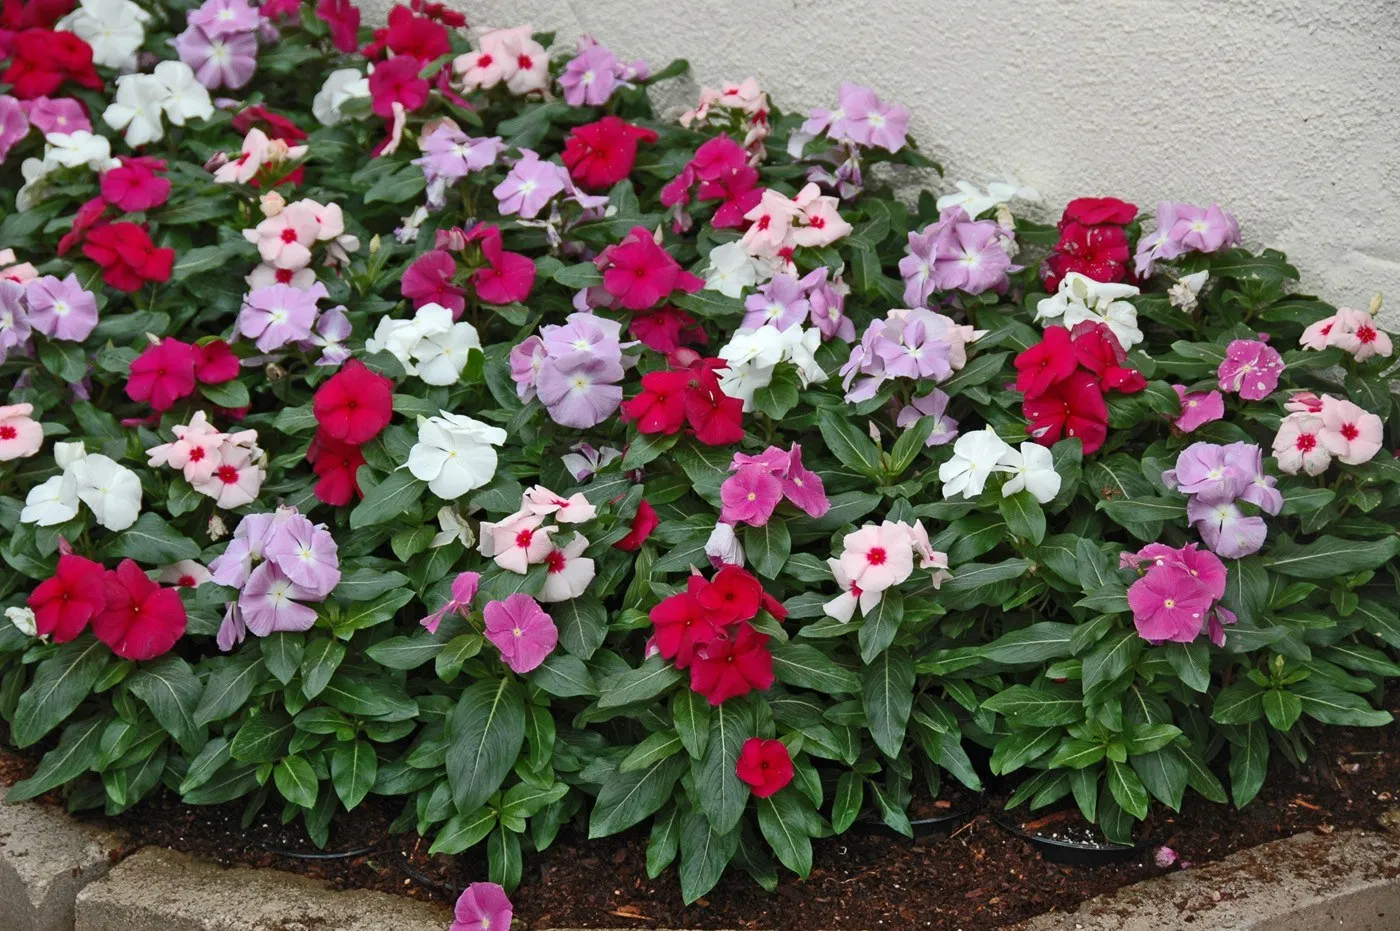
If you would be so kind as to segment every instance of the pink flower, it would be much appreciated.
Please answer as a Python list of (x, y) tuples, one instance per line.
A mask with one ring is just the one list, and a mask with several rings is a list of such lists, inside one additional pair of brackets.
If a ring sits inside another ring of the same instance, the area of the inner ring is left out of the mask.
[(766, 524), (783, 495), (781, 481), (767, 469), (757, 465), (750, 464), (741, 467), (722, 484), (721, 489), (722, 511), (719, 519), (728, 524), (747, 523), (754, 526), (762, 526)]
[(593, 519), (597, 514), (596, 508), (590, 503), (581, 491), (567, 498), (563, 498), (541, 485), (535, 485), (525, 493), (522, 503), (523, 509), (533, 514), (543, 516), (553, 515), (560, 523), (582, 523)]
[(11, 95), (0, 95), (0, 162), (4, 161), (11, 149), (28, 135), (30, 130), (30, 119), (26, 116), (24, 104)]
[(595, 561), (583, 555), (590, 542), (580, 533), (576, 533), (568, 545), (563, 547), (556, 546), (547, 553), (544, 560), (547, 570), (544, 584), (538, 596), (540, 601), (550, 603), (573, 599), (584, 594), (595, 575)]
[(503, 659), (512, 671), (522, 674), (537, 668), (554, 649), (558, 641), (557, 628), (548, 614), (544, 612), (533, 598), (523, 593), (517, 593), (502, 601), (492, 601), (486, 605), (484, 612), (486, 638), (500, 650)]
[[(1390, 336), (1377, 327), (1369, 312), (1341, 307), (1330, 320), (1331, 325), (1326, 334), (1326, 345), (1338, 347), (1351, 354), (1359, 362), (1376, 356), (1390, 357), (1394, 351)], [(1309, 337), (1306, 330), (1303, 339)]]
[(174, 442), (158, 445), (147, 450), (149, 466), (167, 466), (182, 470), (187, 481), (193, 484), (206, 481), (221, 463), (220, 452), (229, 435), (219, 431), (209, 424), (204, 411), (197, 411), (188, 425), (176, 425), (171, 429), (176, 438)]
[(426, 79), (418, 77), (423, 64), (411, 55), (401, 55), (377, 64), (369, 79), (373, 113), (387, 120), (394, 117), (393, 103), (399, 103), (407, 113), (416, 111), (427, 102), (430, 87)]
[(46, 135), (51, 133), (70, 134), (76, 131), (93, 131), (88, 115), (81, 102), (73, 98), (58, 98), (38, 97), (21, 103), (30, 122)]
[(33, 406), (27, 402), (14, 405), (0, 406), (0, 461), (8, 461), (13, 459), (30, 457), (38, 453), (43, 443), (43, 429), (41, 424), (32, 419)]
[(1155, 566), (1128, 588), (1128, 601), (1133, 612), (1135, 625), (1142, 638), (1155, 642), (1170, 641), (1184, 643), (1193, 641), (1205, 626), (1207, 614), (1214, 600), (1206, 584), (1179, 564), (1164, 564)]
[(1217, 391), (1207, 391), (1189, 392), (1184, 385), (1172, 385), (1173, 389), (1177, 394), (1181, 402), (1181, 413), (1174, 422), (1175, 427), (1185, 433), (1189, 433), (1207, 423), (1221, 420), (1224, 416), (1224, 407), (1223, 396)]
[(826, 514), (830, 507), (822, 480), (817, 474), (805, 468), (801, 459), (801, 446), (794, 443), (789, 453), (786, 470), (781, 479), (783, 495), (797, 507), (813, 518), (820, 518)]
[(908, 530), (897, 523), (886, 521), (879, 525), (870, 524), (846, 535), (843, 540), (843, 550), (839, 562), (845, 574), (862, 592), (877, 593), (906, 581), (913, 572), (913, 546)]
[(494, 883), (476, 882), (469, 885), (462, 893), (455, 906), (453, 923), (449, 931), (509, 931), (513, 917), (513, 910), (510, 901), (502, 887)]
[(1262, 400), (1275, 390), (1285, 365), (1279, 353), (1261, 341), (1255, 340), (1234, 340), (1228, 345), (1226, 356), (1218, 368), (1219, 388), (1225, 392), (1236, 393), (1248, 400)]
[(467, 241), (480, 239), (482, 253), (488, 264), (473, 273), (471, 280), (479, 298), (485, 303), (501, 305), (524, 301), (530, 294), (537, 275), (533, 259), (520, 253), (505, 251), (502, 246), (501, 234), (496, 226), (477, 226), (472, 232)]
[(310, 246), (317, 241), (321, 226), (315, 208), (306, 202), (298, 202), (289, 205), (275, 216), (265, 219), (254, 228), (243, 230), (245, 239), (257, 245), (263, 261), (284, 269), (300, 269), (311, 262)]
[(492, 557), (501, 568), (524, 575), (531, 565), (542, 563), (554, 546), (549, 535), (558, 529), (555, 525), (543, 526), (545, 520), (542, 516), (522, 511), (511, 515), (498, 522), (481, 522), (479, 551), (483, 556)]
[(1374, 457), (1381, 447), (1383, 438), (1383, 423), (1379, 417), (1346, 400), (1341, 400), (1325, 395), (1322, 399), (1321, 418), (1324, 426), (1320, 438), (1331, 454), (1344, 463), (1352, 465), (1362, 464)]
[(1159, 543), (1152, 543), (1133, 554), (1125, 553), (1120, 556), (1121, 567), (1140, 568), (1144, 562), (1154, 566), (1171, 565), (1181, 567), (1204, 584), (1214, 599), (1223, 598), (1227, 587), (1227, 569), (1214, 553), (1200, 550), (1196, 544), (1190, 543), (1178, 549)]
[(681, 268), (675, 259), (655, 242), (650, 231), (642, 227), (634, 227), (622, 242), (606, 248), (596, 261), (603, 272), (603, 287), (626, 308), (632, 310), (647, 310), (678, 290), (693, 293), (703, 287), (705, 281)]
[(1322, 417), (1311, 413), (1295, 412), (1284, 418), (1274, 439), (1272, 451), (1282, 472), (1296, 475), (1300, 470), (1313, 477), (1323, 474), (1331, 463), (1332, 455), (1323, 439), (1323, 434), (1326, 428)]
[(793, 202), (800, 212), (793, 220), (792, 242), (801, 247), (821, 248), (849, 235), (853, 230), (852, 226), (840, 216), (837, 208), (839, 201), (835, 196), (822, 195), (817, 184), (809, 183), (798, 194)]
[(503, 215), (517, 214), (524, 218), (534, 218), (554, 196), (565, 190), (569, 179), (567, 171), (560, 165), (540, 159), (537, 153), (526, 148), (505, 179), (492, 190), (497, 200), (499, 212)]
[(318, 282), (305, 291), (285, 284), (277, 284), (251, 292), (244, 297), (244, 302), (237, 319), (238, 332), (245, 337), (253, 338), (259, 351), (268, 353), (292, 343), (310, 339), (312, 326), (317, 316), (317, 300), (328, 297), (328, 292), (324, 285)]
[(71, 273), (61, 280), (53, 276), (32, 279), (26, 286), (26, 296), (29, 312), (29, 322), (34, 329), (50, 338), (80, 342), (86, 340), (99, 321), (95, 295), (83, 288), (75, 274)]
[(479, 588), (480, 574), (468, 571), (459, 573), (452, 582), (450, 599), (439, 609), (421, 620), (420, 624), (431, 633), (436, 633), (441, 622), (447, 615), (455, 613), (465, 617)]
[(235, 447), (221, 451), (221, 461), (209, 477), (191, 485), (195, 490), (214, 499), (216, 506), (226, 509), (241, 507), (256, 500), (266, 473), (253, 458), (253, 451), (244, 447)]
[(465, 311), (465, 290), (452, 283), (457, 269), (455, 262), (448, 252), (440, 250), (431, 250), (420, 256), (402, 273), (401, 290), (403, 296), (413, 301), (416, 309), (428, 304), (437, 304), (452, 311), (454, 320)]

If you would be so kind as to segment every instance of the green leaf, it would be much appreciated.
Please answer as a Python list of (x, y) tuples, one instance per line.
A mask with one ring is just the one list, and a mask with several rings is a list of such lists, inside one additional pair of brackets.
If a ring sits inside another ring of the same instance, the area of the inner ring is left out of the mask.
[(555, 652), (530, 674), (530, 682), (548, 693), (557, 697), (596, 696), (598, 692), (592, 673), (578, 657), (565, 653)]
[(791, 686), (806, 688), (825, 694), (854, 694), (860, 690), (860, 681), (853, 672), (835, 663), (820, 650), (808, 644), (791, 642), (774, 646), (771, 650), (774, 674), (777, 680)]
[(906, 728), (912, 707), (915, 678), (913, 662), (902, 648), (892, 648), (879, 655), (862, 670), (862, 703), (873, 739), (881, 751), (891, 758), (897, 757), (902, 747)]
[(378, 718), (388, 721), (409, 720), (418, 713), (418, 707), (397, 683), (385, 678), (374, 678), (349, 673), (341, 670), (333, 677), (322, 693), (322, 699), (329, 705), (347, 714), (358, 716)]
[(266, 667), (283, 685), (287, 685), (296, 674), (302, 662), (304, 654), (304, 639), (302, 633), (292, 632), (275, 632), (261, 640), (261, 652)]
[(1048, 683), (1040, 688), (1016, 685), (1004, 690), (982, 702), (982, 708), (1004, 715), (1013, 723), (1021, 726), (1042, 727), (1069, 724), (1082, 720), (1084, 713), (1084, 699), (1072, 686)]
[(1186, 515), (1186, 503), (1184, 499), (1152, 498), (1138, 498), (1130, 500), (1115, 500), (1099, 502), (1098, 508), (1108, 514), (1111, 519), (1123, 526), (1159, 521), (1181, 521)]
[(331, 778), (336, 793), (347, 811), (355, 808), (365, 797), (373, 786), (377, 776), (378, 760), (374, 747), (364, 739), (337, 744), (331, 758)]
[(725, 833), (735, 828), (742, 816), (749, 793), (747, 788), (738, 778), (736, 771), (737, 761), (748, 730), (748, 723), (732, 702), (713, 707), (708, 744), (703, 760), (691, 767), (700, 805), (706, 817), (719, 833)]
[(1044, 512), (1039, 503), (1031, 493), (1023, 490), (1009, 497), (1002, 497), (999, 502), (999, 509), (1012, 535), (1036, 545), (1043, 541), (1046, 529), (1046, 522)]
[(241, 650), (222, 660), (216, 660), (214, 670), (209, 676), (199, 696), (193, 712), (193, 723), (200, 726), (223, 720), (243, 709), (254, 689), (266, 679), (267, 673), (264, 659), (249, 650)]
[(965, 367), (938, 386), (950, 396), (958, 396), (966, 389), (984, 384), (998, 377), (1002, 372), (1005, 361), (1011, 355), (1008, 351), (975, 356)]
[(231, 758), (231, 749), (229, 741), (221, 736), (210, 739), (190, 763), (179, 786), (178, 791), (182, 796), (206, 784)]
[(671, 664), (658, 656), (653, 656), (644, 661), (640, 667), (622, 672), (609, 678), (603, 684), (598, 705), (602, 708), (616, 707), (653, 698), (682, 680), (685, 676)]
[(819, 415), (818, 426), (829, 451), (845, 466), (874, 479), (882, 477), (881, 451), (869, 437), (860, 431), (853, 419), (835, 411), (825, 410)]
[(1210, 689), (1210, 655), (1208, 647), (1203, 643), (1197, 642), (1188, 644), (1170, 643), (1165, 646), (1168, 661), (1179, 678), (1183, 683), (1196, 692), (1205, 693)]
[(367, 648), (365, 652), (368, 657), (383, 666), (391, 669), (402, 670), (414, 669), (427, 663), (442, 651), (444, 644), (431, 634), (422, 632), (409, 636), (398, 636), (385, 639)]
[(98, 760), (102, 734), (111, 719), (105, 716), (98, 715), (73, 724), (66, 728), (56, 747), (45, 754), (34, 774), (12, 786), (6, 797), (6, 802), (13, 803), (37, 797), (55, 788), (73, 781), (93, 767)]
[(1242, 728), (1242, 740), (1232, 746), (1229, 767), (1232, 797), (1236, 806), (1241, 808), (1254, 798), (1262, 786), (1267, 770), (1269, 746), (1264, 726), (1256, 721)]
[(784, 520), (776, 517), (771, 517), (764, 526), (745, 526), (744, 531), (744, 549), (754, 570), (763, 577), (773, 579), (780, 573), (789, 555), (791, 544), (790, 536)]
[(848, 770), (842, 774), (838, 780), (832, 808), (831, 824), (834, 832), (840, 834), (848, 830), (860, 813), (864, 798), (864, 778), (858, 773)]
[(687, 752), (692, 759), (699, 760), (704, 758), (709, 740), (711, 715), (710, 706), (704, 697), (689, 689), (678, 690), (673, 696), (670, 707), (674, 726)]
[(199, 545), (173, 528), (154, 511), (145, 511), (133, 525), (114, 537), (104, 549), (104, 556), (110, 560), (130, 558), (143, 565), (162, 565), (185, 559), (197, 559), (201, 552)]
[(559, 641), (566, 651), (583, 661), (588, 661), (602, 644), (607, 634), (608, 616), (601, 603), (594, 597), (587, 595), (552, 605), (550, 613), (559, 631)]
[(1344, 726), (1370, 727), (1388, 725), (1393, 720), (1390, 712), (1374, 710), (1361, 696), (1340, 690), (1319, 676), (1315, 675), (1289, 686), (1290, 691), (1300, 699), (1303, 713), (1325, 724)]
[(1270, 723), (1275, 729), (1286, 732), (1291, 728), (1303, 711), (1303, 702), (1296, 694), (1280, 689), (1267, 689), (1262, 696), (1262, 703), (1265, 714)]
[(301, 686), (303, 694), (309, 699), (317, 698), (329, 683), (338, 668), (346, 653), (345, 645), (338, 640), (331, 638), (319, 638), (314, 640), (306, 647), (301, 665), (302, 682)]
[(558, 270), (554, 272), (553, 279), (558, 283), (571, 290), (582, 290), (586, 288), (601, 285), (603, 280), (602, 274), (593, 262), (584, 262), (579, 264), (561, 266)]
[(682, 816), (680, 841), (681, 861), (679, 872), (684, 904), (690, 905), (715, 887), (738, 847), (740, 831), (736, 828), (726, 832), (716, 830), (709, 820), (697, 812), (688, 812)]
[(1171, 746), (1149, 753), (1131, 756), (1130, 763), (1148, 792), (1155, 798), (1175, 811), (1179, 811), (1187, 783), (1188, 775), (1187, 764), (1177, 747)]
[(361, 466), (359, 478), (360, 486), (364, 493), (364, 499), (355, 507), (350, 516), (351, 529), (359, 529), (390, 521), (401, 516), (426, 496), (427, 484), (415, 478), (406, 469), (393, 471), (381, 482), (374, 484), (366, 482), (367, 467)]
[(673, 756), (682, 749), (682, 740), (673, 732), (664, 730), (652, 733), (632, 750), (620, 763), (618, 769), (618, 773), (628, 773), (646, 768), (659, 761)]
[(879, 603), (864, 615), (864, 620), (858, 632), (858, 639), (862, 661), (868, 664), (891, 646), (898, 634), (904, 615), (904, 601), (902, 593), (896, 587), (885, 590)]
[(212, 403), (220, 407), (232, 409), (242, 408), (250, 405), (251, 400), (248, 388), (240, 381), (236, 379), (216, 384), (200, 384), (199, 389), (201, 394)]
[(1214, 721), (1221, 724), (1248, 724), (1257, 720), (1263, 716), (1261, 688), (1247, 679), (1242, 679), (1222, 690), (1215, 698), (1211, 716)]
[(1293, 578), (1329, 580), (1363, 571), (1377, 568), (1393, 559), (1400, 551), (1400, 536), (1392, 535), (1376, 540), (1351, 540), (1323, 535), (1307, 545), (1300, 545), (1286, 539), (1281, 541), (1266, 558), (1266, 567)]
[(885, 475), (890, 479), (897, 479), (914, 461), (923, 449), (938, 422), (937, 418), (926, 416), (921, 418), (903, 432), (896, 441), (889, 456), (889, 465)]
[(1108, 786), (1113, 797), (1124, 810), (1140, 820), (1146, 819), (1148, 804), (1148, 794), (1139, 777), (1127, 764), (1109, 760), (1107, 764), (1107, 776)]
[(979, 648), (982, 655), (994, 662), (1008, 664), (1038, 663), (1053, 659), (1071, 655), (1071, 643), (1075, 625), (1044, 621), (1005, 634), (986, 646)]
[(780, 861), (791, 870), (805, 879), (812, 869), (812, 846), (806, 827), (810, 805), (802, 795), (793, 788), (786, 788), (769, 797), (757, 800), (758, 816), (760, 830)]
[(363, 567), (344, 574), (334, 589), (335, 599), (340, 602), (360, 602), (371, 601), (386, 593), (401, 588), (410, 580), (400, 572)]
[(194, 718), (204, 690), (187, 661), (173, 654), (167, 654), (144, 665), (127, 682), (127, 687), (146, 704), (161, 724), (186, 751), (193, 753), (201, 749), (206, 738), (204, 727)]
[(1051, 767), (1079, 770), (1099, 762), (1104, 758), (1105, 749), (1102, 743), (1078, 738), (1071, 738), (1064, 741), (1057, 749), (1050, 761)]
[(59, 646), (55, 653), (37, 665), (30, 687), (21, 693), (12, 723), (11, 737), (18, 748), (30, 746), (45, 736), (70, 715), (88, 695), (108, 662), (111, 649), (88, 634)]
[(942, 583), (942, 591), (957, 592), (977, 590), (997, 582), (1022, 578), (1032, 565), (1028, 560), (1020, 558), (1010, 558), (994, 564), (968, 563), (955, 569), (951, 578)]
[(655, 761), (646, 767), (627, 773), (618, 772), (606, 780), (600, 790), (589, 817), (589, 835), (591, 839), (610, 835), (631, 827), (657, 811), (669, 800), (676, 782), (685, 768), (685, 760), (674, 755)]
[(656, 878), (674, 861), (679, 849), (680, 820), (678, 810), (673, 806), (663, 814), (654, 819), (647, 849), (647, 873), (650, 878)]
[(524, 743), (525, 715), (523, 690), (510, 678), (480, 681), (467, 688), (449, 718), (447, 734), (448, 746), (446, 757), (448, 779), (459, 812), (474, 812), (497, 790), (514, 765)]
[(381, 203), (400, 204), (410, 201), (423, 192), (426, 186), (426, 179), (421, 170), (411, 166), (405, 166), (400, 172), (385, 175), (377, 180), (364, 194), (364, 204)]
[(478, 843), (488, 835), (497, 824), (497, 814), (495, 810), (484, 806), (469, 815), (455, 814), (446, 821), (429, 849), (429, 855), (439, 853), (451, 855), (459, 854)]
[(311, 765), (300, 756), (294, 755), (285, 758), (278, 762), (274, 770), (274, 780), (279, 792), (288, 802), (309, 809), (314, 807), (318, 794), (319, 784)]

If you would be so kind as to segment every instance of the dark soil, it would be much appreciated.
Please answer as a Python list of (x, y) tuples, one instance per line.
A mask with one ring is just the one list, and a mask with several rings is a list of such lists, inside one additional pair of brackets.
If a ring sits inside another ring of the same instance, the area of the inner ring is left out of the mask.
[[(636, 829), (612, 838), (590, 842), (583, 831), (566, 828), (550, 850), (526, 857), (524, 882), (513, 895), (517, 918), (529, 929), (569, 927), (804, 929), (817, 928), (879, 928), (990, 929), (1049, 911), (1071, 910), (1083, 900), (1167, 871), (1154, 865), (1152, 852), (1165, 843), (1185, 862), (1199, 864), (1290, 834), (1376, 826), (1378, 817), (1400, 799), (1400, 745), (1393, 726), (1381, 729), (1327, 729), (1304, 771), (1293, 770), (1276, 753), (1261, 797), (1240, 812), (1188, 795), (1183, 814), (1162, 813), (1150, 826), (1151, 844), (1132, 862), (1092, 869), (1045, 863), (1029, 843), (998, 828), (984, 812), (955, 828), (951, 836), (911, 842), (876, 834), (855, 833), (815, 843), (815, 869), (805, 883), (786, 873), (775, 894), (766, 893), (735, 868), (714, 892), (690, 908), (684, 908), (674, 868), (652, 881), (645, 874), (646, 829)], [(428, 843), (413, 835), (389, 836), (387, 829), (400, 807), (375, 797), (333, 824), (328, 852), (354, 854), (332, 859), (295, 856), (316, 852), (298, 825), (281, 826), (273, 805), (244, 829), (242, 804), (190, 809), (166, 792), (113, 821), (140, 843), (167, 846), (225, 864), (268, 866), (322, 878), (338, 886), (369, 888), (448, 903), (465, 883), (487, 878), (483, 855), (427, 856)], [(0, 783), (24, 776), (33, 761), (0, 754)], [(932, 802), (922, 807), (929, 815), (948, 810)]]

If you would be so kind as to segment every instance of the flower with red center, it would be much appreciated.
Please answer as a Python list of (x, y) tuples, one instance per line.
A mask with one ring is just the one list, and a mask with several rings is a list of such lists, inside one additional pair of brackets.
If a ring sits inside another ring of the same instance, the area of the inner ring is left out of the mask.
[(233, 129), (244, 136), (253, 128), (261, 129), (269, 139), (281, 140), (293, 145), (307, 139), (307, 133), (301, 129), (290, 119), (271, 110), (264, 105), (259, 104), (243, 108), (232, 120)]
[(197, 356), (193, 346), (170, 337), (147, 349), (131, 363), (126, 393), (134, 401), (149, 403), (155, 411), (162, 412), (171, 408), (176, 401), (193, 394), (195, 388)]
[(392, 416), (392, 380), (370, 370), (359, 360), (351, 359), (340, 370), (317, 389), (313, 399), (313, 410), (320, 427), (329, 437), (354, 445), (362, 445), (377, 435), (389, 422)]
[(614, 544), (614, 548), (625, 551), (637, 551), (645, 541), (660, 523), (658, 515), (651, 504), (644, 499), (639, 504), (636, 512), (632, 519), (630, 533)]
[(454, 284), (453, 280), (456, 273), (456, 263), (449, 252), (442, 250), (430, 250), (419, 257), (403, 272), (401, 280), (401, 293), (418, 308), (430, 303), (439, 305), (451, 311), (456, 319), (465, 309), (465, 290)]
[(594, 261), (603, 273), (603, 287), (624, 307), (631, 310), (647, 310), (678, 290), (693, 294), (704, 286), (704, 280), (682, 269), (675, 259), (655, 242), (650, 231), (642, 227), (634, 227), (622, 242), (608, 247)]
[(650, 610), (649, 617), (654, 627), (654, 640), (662, 657), (673, 661), (678, 669), (686, 669), (693, 661), (696, 651), (718, 635), (719, 631), (714, 621), (700, 603), (699, 597), (709, 585), (700, 575), (691, 575), (688, 580), (686, 591), (667, 597)]
[(164, 282), (169, 280), (175, 256), (174, 250), (167, 247), (156, 247), (144, 227), (135, 223), (124, 221), (94, 228), (89, 232), (83, 245), (83, 254), (102, 268), (104, 282), (110, 286), (128, 292), (135, 292), (148, 282)]
[(25, 603), (35, 612), (36, 631), (40, 636), (51, 636), (55, 643), (71, 641), (83, 632), (87, 625), (103, 608), (106, 602), (102, 565), (93, 561), (71, 553), (60, 555), (54, 575), (37, 586)]
[(726, 565), (717, 572), (708, 586), (699, 593), (698, 598), (701, 605), (717, 623), (725, 625), (740, 621), (748, 621), (755, 617), (761, 605), (764, 593), (760, 582), (752, 574), (737, 566)]
[(658, 136), (656, 132), (629, 124), (616, 116), (609, 115), (596, 122), (574, 128), (565, 144), (562, 159), (575, 183), (588, 190), (604, 190), (625, 179), (630, 173), (635, 163), (639, 142), (657, 142)]
[(1075, 350), (1071, 343), (1069, 332), (1062, 327), (1051, 326), (1046, 328), (1042, 340), (1037, 344), (1026, 349), (1015, 357), (1014, 364), (1017, 371), (1016, 389), (1029, 397), (1038, 396), (1055, 383), (1069, 377), (1078, 367)]
[(1084, 320), (1075, 326), (1072, 335), (1074, 356), (1079, 365), (1096, 375), (1102, 391), (1114, 390), (1126, 394), (1136, 393), (1146, 388), (1146, 380), (1139, 371), (1123, 365), (1126, 361), (1126, 354), (1119, 340), (1106, 324)]
[(1091, 454), (1101, 448), (1107, 436), (1108, 409), (1097, 381), (1091, 373), (1081, 370), (1051, 387), (1039, 397), (1026, 399), (1022, 406), (1023, 415), (1029, 420), (1028, 432), (1040, 445), (1051, 446), (1062, 438), (1077, 437), (1082, 441), (1084, 454)]
[(307, 459), (311, 462), (318, 479), (313, 491), (319, 501), (334, 506), (343, 506), (349, 503), (353, 497), (363, 497), (357, 478), (357, 469), (366, 462), (360, 446), (346, 443), (328, 435), (319, 429), (307, 452)]
[(479, 240), (483, 256), (488, 264), (472, 273), (471, 281), (480, 299), (485, 303), (501, 305), (524, 301), (529, 296), (536, 278), (536, 268), (532, 259), (522, 254), (503, 250), (500, 230), (494, 225), (478, 225), (465, 237), (467, 242)]
[(162, 205), (168, 200), (171, 190), (171, 181), (156, 173), (165, 171), (166, 163), (162, 160), (149, 157), (122, 157), (121, 165), (103, 173), (101, 177), (101, 192), (103, 200), (126, 212), (146, 211)]
[(737, 759), (736, 772), (737, 777), (749, 786), (753, 795), (759, 798), (768, 798), (788, 785), (793, 779), (794, 769), (788, 748), (782, 741), (774, 739), (762, 739), (754, 737), (746, 740)]
[(692, 690), (702, 695), (713, 705), (719, 705), (730, 698), (740, 697), (756, 689), (765, 690), (773, 685), (772, 656), (767, 647), (770, 637), (758, 632), (746, 622), (742, 622), (726, 636), (712, 639), (698, 650), (690, 666)]
[(119, 656), (133, 660), (148, 660), (167, 653), (185, 632), (187, 621), (186, 612), (178, 592), (172, 588), (165, 588), (150, 580), (132, 559), (124, 559), (116, 569), (104, 575), (105, 606), (92, 621), (94, 633)]
[(222, 384), (237, 377), (240, 365), (239, 360), (228, 343), (222, 339), (215, 339), (203, 344), (195, 344), (191, 347), (194, 354), (196, 379), (203, 384)]
[(384, 119), (394, 119), (393, 103), (400, 103), (406, 112), (414, 112), (427, 103), (430, 86), (428, 81), (418, 76), (423, 63), (411, 55), (401, 55), (377, 64), (369, 79), (372, 112)]

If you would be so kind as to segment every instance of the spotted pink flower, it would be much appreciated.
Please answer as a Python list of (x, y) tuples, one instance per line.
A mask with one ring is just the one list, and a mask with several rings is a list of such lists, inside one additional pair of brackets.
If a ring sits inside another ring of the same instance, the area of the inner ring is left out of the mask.
[(1218, 370), (1219, 387), (1223, 392), (1236, 393), (1248, 400), (1262, 400), (1277, 388), (1279, 379), (1285, 367), (1284, 361), (1278, 352), (1259, 340), (1234, 340), (1227, 347), (1226, 357), (1221, 363)]

